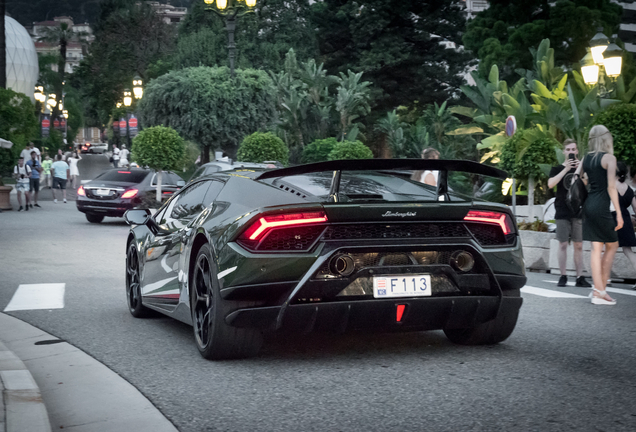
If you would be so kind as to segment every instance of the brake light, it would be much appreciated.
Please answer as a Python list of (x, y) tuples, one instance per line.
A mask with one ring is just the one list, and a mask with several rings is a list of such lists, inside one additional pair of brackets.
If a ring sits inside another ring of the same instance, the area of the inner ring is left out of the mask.
[(514, 230), (512, 222), (510, 218), (507, 214), (498, 212), (490, 211), (474, 210), (470, 210), (464, 219), (465, 221), (478, 222), (499, 225), (505, 235), (511, 234)]
[(124, 192), (124, 193), (121, 198), (125, 198), (124, 199), (128, 198), (132, 198), (136, 196), (138, 192), (138, 190), (136, 189), (131, 189)]
[(77, 195), (84, 196), (86, 196), (86, 194), (83, 186), (80, 186), (77, 191)]
[(128, 174), (132, 174), (131, 173), (130, 171), (118, 171), (118, 173)]
[(258, 240), (264, 236), (268, 231), (275, 228), (297, 226), (327, 222), (328, 220), (326, 215), (322, 210), (317, 212), (309, 212), (275, 215), (265, 216), (260, 218), (255, 222), (243, 233), (242, 237), (252, 240)]

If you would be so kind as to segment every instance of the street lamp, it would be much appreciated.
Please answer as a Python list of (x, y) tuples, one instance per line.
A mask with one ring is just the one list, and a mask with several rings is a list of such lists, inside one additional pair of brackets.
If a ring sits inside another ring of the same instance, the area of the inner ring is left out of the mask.
[(123, 102), (126, 107), (130, 107), (132, 104), (132, 94), (130, 90), (128, 89), (127, 89), (124, 91)]
[(35, 100), (41, 103), (42, 103), (45, 101), (46, 95), (45, 97), (43, 86), (35, 86), (34, 97)]
[(599, 66), (594, 62), (593, 57), (591, 53), (587, 53), (581, 61), (581, 71), (583, 76), (584, 82), (588, 85), (594, 85), (598, 82), (599, 72)]
[(608, 97), (612, 90), (608, 90), (606, 86), (606, 76), (610, 82), (615, 80), (621, 74), (622, 64), (622, 49), (614, 43), (610, 43), (609, 39), (602, 32), (600, 27), (598, 33), (591, 39), (589, 51), (580, 62), (584, 82), (588, 85), (599, 85), (599, 96), (603, 98)]
[[(225, 19), (226, 29), (228, 33), (228, 46), (231, 77), (235, 77), (234, 67), (236, 47), (234, 41), (234, 37), (236, 26), (236, 21), (237, 17), (241, 16), (254, 11), (257, 0), (203, 0), (206, 5), (206, 10), (215, 12), (216, 14)], [(216, 6), (213, 5), (216, 1)]]
[(599, 27), (596, 35), (591, 39), (590, 44), (591, 51), (593, 59), (596, 64), (603, 64), (603, 53), (607, 48), (609, 44), (609, 38), (602, 33), (602, 27)]
[(143, 96), (143, 82), (141, 78), (137, 74), (133, 79), (133, 92), (135, 99), (141, 99)]
[(46, 102), (50, 109), (51, 111), (57, 105), (56, 96), (54, 93), (48, 95), (48, 99), (47, 102)]

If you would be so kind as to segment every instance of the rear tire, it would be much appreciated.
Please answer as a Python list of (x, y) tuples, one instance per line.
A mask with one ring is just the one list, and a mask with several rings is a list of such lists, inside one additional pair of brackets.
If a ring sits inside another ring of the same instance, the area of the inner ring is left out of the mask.
[(216, 360), (251, 357), (257, 355), (263, 343), (262, 333), (256, 329), (236, 328), (225, 324), (225, 317), (234, 310), (255, 305), (251, 302), (233, 302), (221, 299), (216, 270), (216, 266), (211, 258), (212, 254), (210, 246), (205, 243), (197, 253), (190, 290), (191, 308), (194, 334), (197, 347), (203, 357), (210, 360)]
[(93, 223), (100, 223), (103, 221), (104, 217), (105, 216), (87, 213), (85, 215), (88, 222)]
[[(496, 344), (505, 340), (511, 335), (516, 325), (519, 313), (519, 308), (510, 308), (509, 310), (503, 311), (494, 319), (471, 328), (457, 329), (444, 329), (444, 333), (451, 342), (462, 345), (487, 345)], [(520, 297), (520, 290), (504, 291), (504, 297)]]
[(145, 318), (153, 315), (153, 311), (144, 306), (142, 302), (142, 298), (140, 286), (140, 271), (139, 260), (137, 250), (133, 242), (131, 242), (128, 247), (126, 258), (126, 290), (127, 302), (130, 313), (136, 318)]

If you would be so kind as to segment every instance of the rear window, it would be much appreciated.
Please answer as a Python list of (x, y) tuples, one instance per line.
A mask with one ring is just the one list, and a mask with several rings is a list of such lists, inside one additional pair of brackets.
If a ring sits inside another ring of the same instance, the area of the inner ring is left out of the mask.
[(115, 181), (120, 182), (141, 183), (146, 176), (149, 175), (147, 171), (118, 170), (117, 170), (110, 170), (103, 173), (95, 178), (104, 181)]

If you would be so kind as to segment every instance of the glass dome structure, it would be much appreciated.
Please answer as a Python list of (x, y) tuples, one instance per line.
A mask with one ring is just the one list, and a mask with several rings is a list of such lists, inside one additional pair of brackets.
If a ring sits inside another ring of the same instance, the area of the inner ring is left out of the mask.
[(39, 73), (38, 58), (33, 41), (26, 29), (13, 18), (5, 16), (6, 56), (6, 65), (7, 87), (13, 90), (24, 94), (34, 100), (34, 87), (38, 79)]

